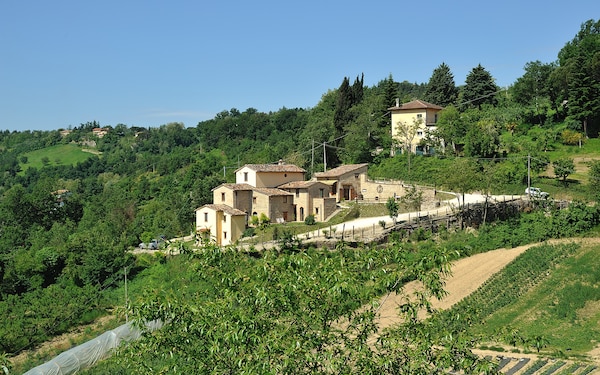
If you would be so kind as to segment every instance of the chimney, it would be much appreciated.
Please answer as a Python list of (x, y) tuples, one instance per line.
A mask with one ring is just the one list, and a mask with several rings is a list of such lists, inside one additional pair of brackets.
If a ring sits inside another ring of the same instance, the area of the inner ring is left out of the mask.
[(284, 165), (284, 163), (283, 159), (279, 159), (278, 164), (279, 165)]
[(396, 98), (396, 107), (400, 107), (400, 105), (399, 98)]

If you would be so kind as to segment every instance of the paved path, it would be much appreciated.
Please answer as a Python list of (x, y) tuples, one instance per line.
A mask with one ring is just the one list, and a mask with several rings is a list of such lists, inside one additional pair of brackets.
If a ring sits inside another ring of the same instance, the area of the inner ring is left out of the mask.
[[(331, 231), (336, 233), (338, 238), (342, 232), (354, 231), (357, 234), (359, 231), (370, 230), (374, 231), (381, 228), (380, 222), (385, 222), (386, 227), (394, 224), (392, 219), (389, 215), (375, 217), (359, 218), (339, 224), (302, 234), (297, 236), (302, 239), (324, 237), (323, 231)], [(397, 222), (407, 222), (418, 217), (425, 217), (450, 215), (459, 203), (458, 199), (444, 201), (440, 207), (414, 212), (405, 213), (398, 215)], [(469, 204), (481, 203), (485, 202), (485, 196), (478, 194), (465, 194), (464, 199), (460, 196), (460, 205)], [(489, 202), (498, 202), (512, 200), (522, 198), (522, 196), (501, 195), (497, 196), (490, 196)]]

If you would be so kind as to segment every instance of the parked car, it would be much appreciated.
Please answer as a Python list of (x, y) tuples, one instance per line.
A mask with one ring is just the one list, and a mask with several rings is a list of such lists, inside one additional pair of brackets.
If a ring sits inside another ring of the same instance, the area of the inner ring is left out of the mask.
[(531, 197), (531, 198), (546, 199), (549, 197), (549, 193), (543, 191), (539, 188), (535, 187), (530, 187), (525, 189), (525, 194)]
[(157, 239), (153, 239), (148, 243), (140, 243), (139, 246), (140, 249), (157, 250), (159, 246), (158, 240)]

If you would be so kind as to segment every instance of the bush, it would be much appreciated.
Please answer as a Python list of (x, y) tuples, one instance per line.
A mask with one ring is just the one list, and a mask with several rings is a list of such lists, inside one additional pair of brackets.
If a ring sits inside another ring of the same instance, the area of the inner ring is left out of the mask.
[(316, 224), (315, 215), (311, 214), (307, 216), (304, 221), (305, 225), (314, 225)]
[(585, 142), (585, 139), (582, 134), (576, 131), (568, 129), (565, 129), (561, 134), (561, 140), (564, 145), (577, 145)]
[(247, 227), (249, 228), (246, 228), (242, 235), (242, 237), (253, 237), (255, 234), (255, 228), (251, 227)]

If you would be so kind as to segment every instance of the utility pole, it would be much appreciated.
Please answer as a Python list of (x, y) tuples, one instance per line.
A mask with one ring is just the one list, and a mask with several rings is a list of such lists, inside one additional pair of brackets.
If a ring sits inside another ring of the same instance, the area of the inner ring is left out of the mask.
[(127, 281), (127, 268), (125, 265), (124, 270), (124, 280), (125, 298), (125, 310), (126, 322), (128, 322), (128, 300)]
[(323, 145), (323, 154), (324, 168), (324, 172), (326, 172), (327, 165), (326, 158), (326, 142), (324, 142)]
[(311, 167), (311, 179), (314, 175), (314, 143), (314, 139), (312, 139), (312, 145), (311, 152), (312, 150)]
[(527, 186), (528, 198), (531, 198), (531, 189), (530, 191), (531, 183), (531, 158), (530, 154), (528, 154), (527, 165)]

